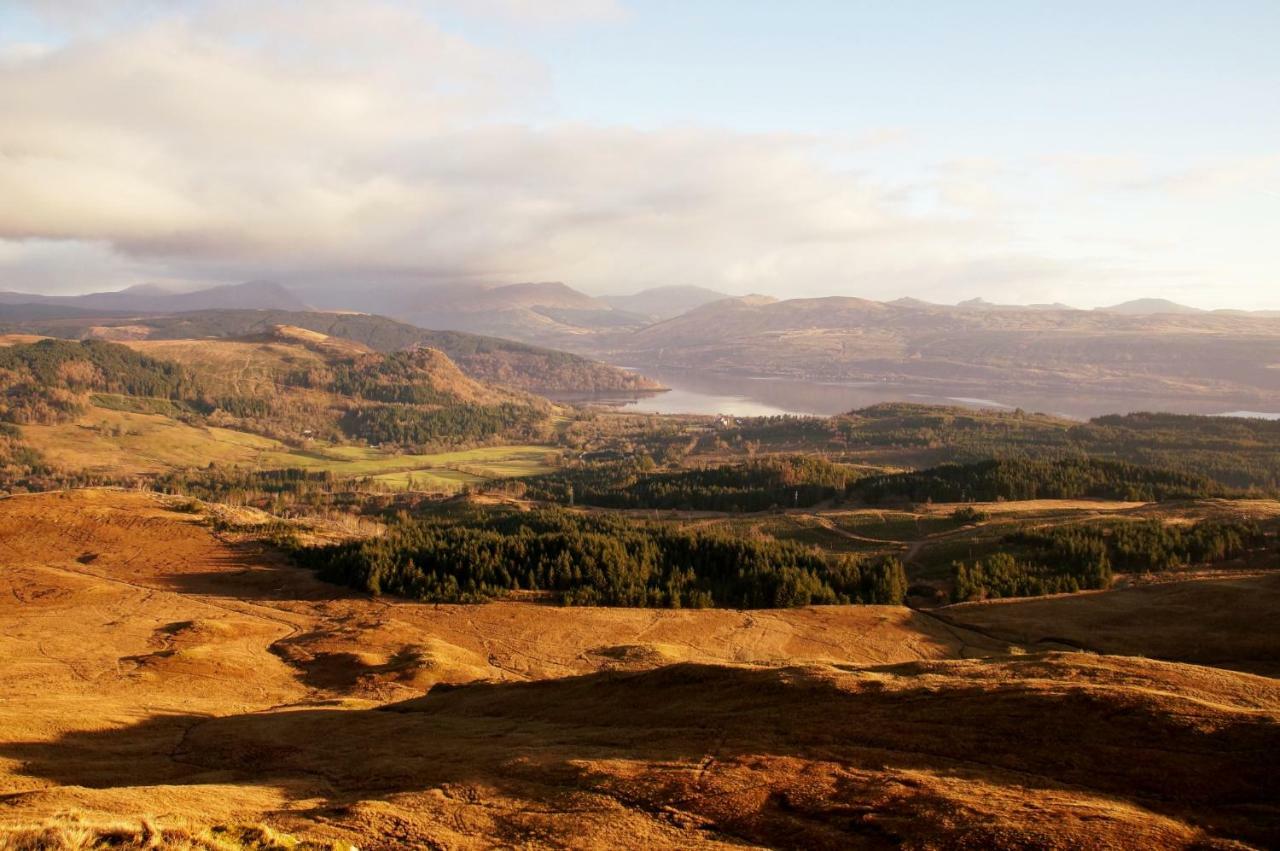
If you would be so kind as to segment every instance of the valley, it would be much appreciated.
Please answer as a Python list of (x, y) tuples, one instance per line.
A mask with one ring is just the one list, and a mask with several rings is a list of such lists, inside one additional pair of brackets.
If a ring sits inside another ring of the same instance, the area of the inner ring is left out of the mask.
[(914, 3), (583, 0), (0, 0), (0, 851), (1267, 851), (1280, 845), (1280, 112), (1280, 2)]
[[(280, 287), (229, 287), (172, 297), (146, 293), (105, 293), (64, 301), (0, 293), (0, 331), (56, 337), (154, 341), (259, 336), (280, 325), (303, 328), (388, 353), (425, 345), (443, 351), (470, 377), (574, 402), (599, 401), (652, 413), (764, 415), (783, 413), (829, 415), (878, 403), (903, 401), (1019, 408), (1079, 418), (1146, 410), (1208, 415), (1235, 412), (1280, 413), (1280, 380), (1269, 364), (1280, 361), (1280, 318), (1266, 311), (1199, 311), (1154, 299), (1087, 311), (1056, 305), (1022, 307), (973, 301), (947, 306), (908, 299), (883, 303), (855, 297), (780, 300), (756, 296), (734, 297), (697, 287), (660, 287), (627, 296), (593, 297), (558, 282), (501, 285), (437, 285), (332, 293), (321, 300), (328, 310), (310, 309)], [(233, 295), (260, 308), (235, 310), (226, 302)]]
[[(382, 320), (343, 325), (361, 341), (289, 323), (246, 327), (247, 315), (153, 320), (128, 334), (10, 334), (0, 354), (0, 626), (0, 848), (178, 848), (202, 851), (427, 847), (1052, 847), (1263, 848), (1280, 841), (1280, 805), (1269, 771), (1280, 742), (1280, 644), (1270, 622), (1280, 596), (1280, 422), (1145, 413), (1074, 420), (1046, 414), (894, 402), (819, 417), (660, 415), (550, 401), (516, 383), (493, 382), (418, 339), (385, 344)], [(182, 338), (198, 319), (240, 334)], [(523, 362), (562, 375), (557, 359)]]

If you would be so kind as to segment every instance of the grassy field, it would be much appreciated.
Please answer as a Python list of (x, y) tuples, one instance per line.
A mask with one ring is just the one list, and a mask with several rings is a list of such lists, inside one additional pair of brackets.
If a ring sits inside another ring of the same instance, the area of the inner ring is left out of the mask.
[(126, 343), (129, 347), (154, 358), (182, 363), (196, 374), (207, 385), (226, 395), (266, 396), (276, 392), (280, 377), (289, 372), (310, 367), (323, 367), (326, 363), (322, 356), (301, 346), (267, 342), (251, 342), (177, 340), (173, 341), (139, 341)]
[(163, 416), (106, 409), (95, 407), (77, 421), (53, 425), (30, 425), (22, 427), (25, 440), (49, 461), (62, 468), (121, 475), (156, 473), (175, 467), (205, 466), (209, 463), (255, 465), (265, 456), (287, 448), (272, 439), (226, 429), (195, 427)]
[(960, 524), (948, 516), (929, 515), (898, 511), (862, 510), (827, 515), (833, 524), (841, 530), (856, 535), (898, 542), (910, 542), (929, 535), (957, 528)]
[(297, 450), (272, 439), (233, 430), (189, 425), (164, 416), (96, 407), (75, 422), (55, 425), (22, 427), (25, 439), (56, 466), (114, 475), (137, 475), (155, 473), (176, 467), (203, 467), (212, 462), (221, 465), (238, 465), (262, 469), (296, 468), (330, 472), (343, 477), (370, 477), (389, 486), (427, 490), (455, 490), (463, 484), (488, 479), (533, 475), (550, 471), (558, 464), (559, 454), (553, 447), (534, 445), (496, 446), (431, 454), (399, 454), (368, 447), (327, 445)]

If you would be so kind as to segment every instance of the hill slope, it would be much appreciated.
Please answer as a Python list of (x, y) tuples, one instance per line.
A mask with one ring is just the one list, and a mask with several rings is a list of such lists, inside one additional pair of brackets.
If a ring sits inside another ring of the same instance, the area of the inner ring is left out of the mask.
[(384, 355), (357, 344), (298, 328), (279, 326), (270, 333), (241, 339), (110, 342), (105, 341), (13, 340), (0, 349), (0, 487), (24, 489), (87, 481), (127, 481), (130, 474), (152, 474), (219, 463), (248, 464), (256, 469), (293, 469), (378, 474), (429, 466), (405, 456), (404, 463), (383, 464), (387, 452), (420, 454), (469, 447), (538, 443), (552, 433), (551, 405), (539, 397), (484, 384), (466, 376), (443, 353), (427, 347)]
[(77, 338), (87, 336), (109, 339), (196, 339), (208, 337), (240, 337), (268, 332), (277, 325), (288, 325), (359, 343), (385, 354), (424, 345), (444, 352), (473, 379), (538, 392), (636, 391), (658, 389), (659, 385), (641, 375), (569, 353), (491, 337), (456, 331), (432, 331), (381, 316), (367, 314), (277, 310), (213, 310), (160, 315), (114, 316), (32, 317), (0, 306), (0, 322), (12, 330), (26, 330), (49, 336)]
[[(1280, 807), (1271, 764), (1280, 743), (1280, 686), (1272, 679), (1178, 663), (1070, 653), (1003, 654), (1004, 644), (899, 607), (840, 607), (773, 612), (568, 610), (538, 605), (429, 606), (348, 595), (250, 545), (229, 543), (191, 516), (142, 493), (79, 491), (0, 500), (0, 539), (9, 543), (0, 591), (17, 602), (0, 608), (0, 796), (0, 840), (151, 823), (166, 836), (263, 823), (300, 839), (379, 849), (423, 845), (638, 846), (665, 848), (795, 847), (1064, 848), (1097, 847), (1204, 849), (1275, 845), (1280, 839)], [(1171, 622), (1150, 607), (1137, 630), (1157, 633)]]

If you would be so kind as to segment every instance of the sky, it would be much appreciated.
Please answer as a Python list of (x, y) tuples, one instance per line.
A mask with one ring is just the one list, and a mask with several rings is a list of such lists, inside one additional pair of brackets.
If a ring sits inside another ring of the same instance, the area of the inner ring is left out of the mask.
[(270, 278), (300, 289), (557, 280), (594, 294), (680, 284), (783, 297), (838, 295), (1095, 306), (1161, 296), (1204, 308), (1280, 309), (1280, 4), (1272, 0), (1075, 2), (759, 0), (0, 0), (0, 288), (50, 294), (106, 290), (152, 281), (186, 287)]

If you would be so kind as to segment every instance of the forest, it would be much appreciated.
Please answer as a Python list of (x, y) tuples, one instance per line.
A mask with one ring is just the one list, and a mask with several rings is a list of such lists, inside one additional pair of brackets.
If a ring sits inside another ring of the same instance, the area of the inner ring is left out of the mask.
[(746, 419), (704, 440), (729, 446), (752, 446), (763, 452), (820, 451), (835, 456), (881, 452), (908, 452), (936, 463), (947, 461), (963, 463), (989, 459), (1048, 460), (1059, 458), (1093, 458), (1115, 460), (1209, 478), (1228, 488), (1265, 493), (1280, 491), (1280, 422), (1256, 419), (1149, 413), (1104, 416), (1082, 423), (1020, 411), (984, 411), (903, 403), (884, 403), (831, 418), (781, 416)]
[(433, 408), (394, 404), (354, 405), (343, 414), (339, 423), (347, 437), (363, 440), (374, 446), (387, 444), (421, 449), (426, 447), (466, 445), (485, 442), (497, 437), (519, 441), (537, 441), (546, 436), (546, 417), (541, 411), (530, 406), (511, 403), (488, 405), (467, 403)]
[(382, 537), (319, 547), (293, 546), (293, 556), (327, 580), (374, 593), (387, 593), (424, 601), (467, 602), (498, 598), (515, 591), (549, 591), (563, 605), (768, 608), (840, 603), (899, 604), (907, 588), (903, 567), (896, 559), (825, 555), (818, 550), (785, 542), (753, 539), (631, 520), (617, 515), (586, 514), (551, 508), (525, 512), (477, 509), (449, 515), (401, 519)]
[(1142, 501), (1201, 498), (1228, 495), (1228, 489), (1203, 477), (1103, 459), (1017, 460), (988, 460), (967, 464), (948, 464), (913, 472), (863, 475), (856, 468), (816, 456), (786, 455), (765, 456), (740, 463), (661, 471), (648, 456), (577, 464), (520, 484), (525, 497), (568, 505), (579, 504), (611, 508), (643, 508), (724, 511), (759, 511), (781, 508), (810, 507), (829, 500), (853, 500), (875, 505), (890, 502), (978, 502), (1039, 499), (1104, 499)]
[(1226, 488), (1203, 477), (1192, 474), (1151, 468), (1118, 461), (1098, 459), (1065, 459), (1052, 461), (1010, 460), (989, 460), (967, 464), (947, 464), (919, 471), (868, 476), (853, 483), (851, 493), (872, 504), (897, 500), (915, 502), (986, 502), (1002, 500), (1069, 499), (1102, 499), (1132, 501), (1157, 501), (1225, 496), (1228, 492)]
[(102, 392), (176, 400), (196, 399), (201, 393), (201, 388), (190, 372), (180, 365), (151, 358), (117, 344), (90, 340), (78, 342), (47, 339), (32, 343), (0, 347), (0, 420), (22, 424), (48, 424), (67, 421), (81, 414), (89, 407), (89, 393)]
[(1045, 529), (1026, 529), (1004, 536), (1001, 550), (971, 562), (959, 561), (952, 565), (952, 600), (957, 601), (1060, 593), (1109, 587), (1114, 572), (1131, 573), (1158, 572), (1221, 563), (1275, 547), (1278, 539), (1255, 523), (1209, 519), (1189, 524), (1170, 524), (1154, 518), (1150, 520), (1078, 523)]
[(1068, 554), (1085, 553), (1095, 561), (1104, 560), (1115, 570), (1121, 572), (1166, 571), (1236, 559), (1254, 550), (1264, 549), (1274, 540), (1256, 523), (1238, 521), (1204, 520), (1191, 524), (1172, 524), (1152, 519), (1144, 521), (1128, 522), (1073, 524), (1044, 531), (1025, 531), (1008, 536), (1005, 542), (1018, 547), (1028, 547), (1038, 552), (1043, 561), (1061, 559)]
[(952, 601), (957, 602), (996, 598), (1032, 596), (1107, 588), (1113, 574), (1104, 559), (1090, 564), (1046, 563), (1018, 558), (1010, 552), (997, 552), (971, 562), (956, 562), (952, 567)]
[(568, 505), (579, 504), (613, 508), (649, 508), (720, 511), (761, 511), (773, 508), (808, 507), (843, 495), (858, 473), (820, 457), (789, 455), (755, 459), (739, 464), (661, 472), (647, 456), (610, 462), (582, 463), (523, 482), (526, 497)]
[(301, 509), (364, 508), (359, 491), (367, 491), (372, 487), (370, 482), (341, 477), (329, 471), (314, 471), (295, 468), (257, 470), (209, 464), (206, 468), (173, 470), (155, 477), (150, 483), (150, 488), (158, 492), (235, 505), (250, 505), (282, 515), (290, 515)]

